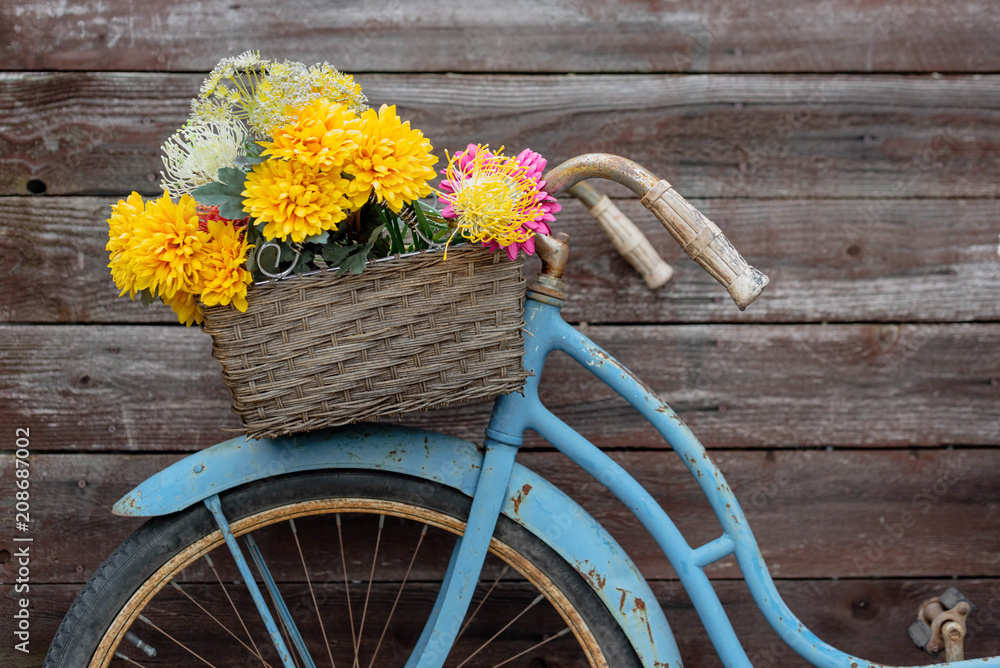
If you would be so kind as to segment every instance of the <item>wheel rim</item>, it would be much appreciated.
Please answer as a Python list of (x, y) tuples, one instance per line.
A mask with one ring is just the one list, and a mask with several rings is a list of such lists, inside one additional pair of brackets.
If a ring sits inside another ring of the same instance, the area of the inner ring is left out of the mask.
[[(389, 500), (350, 497), (293, 502), (229, 523), (235, 536), (239, 537), (297, 519), (344, 515), (379, 516), (412, 521), (458, 536), (464, 532), (465, 522), (440, 511)], [(224, 554), (231, 560), (220, 531), (216, 530), (185, 548), (157, 570), (130, 598), (116, 616), (99, 645), (90, 664), (92, 668), (107, 668), (114, 660), (116, 651), (139, 616), (177, 575), (209, 554)], [(494, 537), (489, 552), (515, 570), (543, 596), (562, 620), (570, 635), (574, 637), (587, 665), (604, 668), (608, 666), (598, 643), (585, 621), (559, 588), (529, 560), (510, 546)], [(280, 668), (281, 661), (273, 658), (269, 664), (274, 668)], [(258, 644), (270, 644), (270, 639), (262, 637)], [(143, 665), (117, 661), (115, 665)], [(457, 665), (450, 656), (447, 665)], [(314, 656), (318, 666), (322, 664), (319, 656)], [(368, 661), (361, 661), (360, 668), (366, 666)], [(251, 614), (259, 619), (255, 609)], [(474, 598), (471, 608), (477, 606)]]

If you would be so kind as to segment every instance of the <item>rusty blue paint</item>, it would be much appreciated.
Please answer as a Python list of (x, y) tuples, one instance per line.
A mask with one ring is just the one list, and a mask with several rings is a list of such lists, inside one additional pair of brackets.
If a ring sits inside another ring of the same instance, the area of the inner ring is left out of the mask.
[[(451, 457), (453, 450), (473, 447), (467, 441), (419, 430), (385, 425), (363, 424), (335, 430), (289, 436), (275, 439), (253, 440), (237, 437), (193, 454), (166, 468), (139, 485), (114, 505), (113, 513), (129, 516), (156, 516), (178, 511), (211, 495), (257, 480), (287, 473), (330, 468), (363, 468), (411, 474), (415, 468), (424, 471), (424, 476), (466, 490), (474, 490), (479, 478), (482, 458)], [(406, 463), (397, 461), (404, 450), (408, 454)]]
[(452, 556), (434, 606), (407, 664), (407, 668), (440, 668), (446, 659), (461, 627), (474, 593), (502, 505), (506, 499), (517, 448), (487, 439), (481, 475), (477, 484), (465, 532), (456, 542)]
[[(695, 553), (669, 517), (650, 495), (625, 469), (544, 407), (538, 397), (538, 387), (546, 356), (554, 350), (562, 350), (623, 397), (654, 425), (681, 456), (692, 473), (702, 469), (715, 469), (710, 459), (698, 457), (705, 450), (671, 409), (629, 371), (582, 334), (563, 321), (558, 308), (529, 300), (526, 304), (526, 330), (533, 334), (526, 346), (524, 365), (532, 374), (528, 379), (522, 394), (500, 396), (495, 403), (490, 425), (491, 433), (502, 432), (516, 436), (531, 428), (605, 486), (622, 501), (652, 535), (673, 565), (703, 620), (712, 620), (705, 625), (710, 639), (726, 665), (749, 666), (749, 661), (716, 594), (703, 570), (696, 565)], [(703, 489), (714, 481), (695, 475)], [(642, 609), (648, 614), (649, 601), (642, 599)], [(680, 449), (675, 446), (675, 441), (682, 441)], [(737, 536), (727, 533), (734, 542)]]
[(210, 495), (204, 499), (205, 505), (213, 515), (241, 575), (271, 639), (285, 668), (297, 668), (271, 614), (238, 544), (228, 522), (222, 510), (220, 500), (217, 495)]
[(252, 534), (246, 534), (244, 537), (248, 550), (255, 565), (262, 578), (284, 627), (297, 651), (299, 658), (306, 668), (317, 668), (312, 658), (274, 579)]

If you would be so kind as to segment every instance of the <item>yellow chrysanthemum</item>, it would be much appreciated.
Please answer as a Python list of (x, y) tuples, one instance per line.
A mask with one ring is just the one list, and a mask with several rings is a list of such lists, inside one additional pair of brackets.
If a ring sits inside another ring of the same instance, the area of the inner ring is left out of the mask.
[(294, 160), (306, 165), (324, 170), (339, 170), (357, 149), (357, 142), (360, 138), (356, 116), (342, 105), (320, 97), (298, 111), (296, 119), (292, 122), (271, 131), (272, 141), (259, 142), (264, 149), (262, 153), (273, 157)]
[(394, 106), (383, 105), (377, 112), (369, 108), (360, 118), (361, 136), (359, 147), (352, 160), (345, 165), (344, 171), (354, 177), (349, 186), (348, 196), (355, 208), (364, 204), (373, 192), (380, 202), (385, 202), (391, 210), (398, 213), (403, 205), (430, 194), (432, 190), (426, 181), (434, 178), (436, 174), (432, 167), (438, 160), (431, 153), (432, 147), (420, 130), (410, 128), (409, 122), (402, 123)]
[(350, 205), (345, 195), (349, 182), (336, 172), (323, 172), (298, 162), (270, 159), (255, 166), (245, 181), (244, 210), (260, 223), (266, 223), (262, 233), (267, 240), (278, 238), (298, 242), (327, 230), (335, 230), (339, 222), (345, 218)]
[(172, 309), (177, 316), (180, 323), (189, 327), (193, 324), (202, 322), (203, 318), (203, 314), (197, 300), (197, 295), (184, 291), (177, 291), (171, 298), (163, 297), (162, 301)]
[(127, 292), (133, 300), (138, 291), (136, 287), (136, 276), (131, 266), (131, 249), (133, 244), (135, 220), (145, 212), (145, 203), (138, 193), (132, 192), (126, 200), (119, 200), (117, 204), (112, 206), (112, 216), (108, 219), (109, 229), (109, 240), (105, 248), (110, 254), (109, 264), (114, 282), (120, 290), (119, 297)]
[(210, 240), (206, 246), (207, 258), (200, 274), (198, 289), (202, 303), (207, 306), (232, 304), (243, 313), (247, 308), (247, 285), (252, 282), (252, 275), (245, 267), (249, 247), (244, 236), (229, 223), (221, 220), (208, 220), (207, 224)]
[(136, 276), (135, 289), (139, 290), (148, 289), (159, 294), (165, 301), (174, 297), (178, 291), (192, 292), (206, 258), (204, 246), (208, 240), (208, 233), (199, 230), (195, 199), (188, 195), (183, 195), (175, 205), (166, 194), (160, 199), (147, 203), (145, 213), (134, 219), (134, 236), (131, 247), (127, 253), (129, 265)]

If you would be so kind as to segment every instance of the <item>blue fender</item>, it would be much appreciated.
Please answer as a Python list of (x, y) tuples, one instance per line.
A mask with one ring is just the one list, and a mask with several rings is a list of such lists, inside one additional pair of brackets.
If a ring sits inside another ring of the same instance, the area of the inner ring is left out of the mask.
[[(232, 488), (274, 475), (327, 468), (370, 469), (398, 473), (444, 484), (472, 497), (478, 482), (483, 456), (473, 443), (435, 433), (391, 425), (363, 424), (335, 431), (318, 432), (264, 440), (232, 439), (184, 458), (143, 482), (114, 505), (115, 514), (129, 516), (156, 516), (174, 512)], [(682, 667), (678, 649), (666, 618), (651, 589), (629, 557), (604, 528), (569, 497), (533, 471), (515, 463), (502, 513), (544, 541), (583, 576), (613, 615), (647, 668)]]

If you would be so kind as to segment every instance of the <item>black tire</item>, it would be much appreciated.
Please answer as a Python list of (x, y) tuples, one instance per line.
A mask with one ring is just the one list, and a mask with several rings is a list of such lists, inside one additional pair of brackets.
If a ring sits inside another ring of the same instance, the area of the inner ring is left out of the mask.
[[(154, 609), (153, 604), (134, 602), (144, 597), (167, 596), (171, 589), (160, 583), (166, 577), (182, 582), (189, 591), (201, 586), (197, 577), (186, 577), (198, 568), (180, 572), (200, 559), (207, 543), (222, 541), (216, 525), (205, 504), (199, 503), (176, 514), (151, 519), (119, 546), (92, 576), (67, 613), (56, 634), (44, 662), (44, 668), (72, 668), (109, 665), (119, 642), (134, 653), (135, 647), (120, 640), (141, 611)], [(274, 530), (291, 516), (299, 522), (330, 522), (330, 510), (307, 517), (302, 511), (317, 505), (347, 503), (379, 509), (344, 512), (377, 513), (403, 525), (442, 527), (442, 523), (463, 525), (471, 504), (470, 498), (448, 487), (415, 478), (381, 472), (332, 470), (300, 473), (266, 479), (222, 494), (222, 508), (232, 526), (244, 520), (256, 536)], [(521, 642), (538, 646), (537, 638), (550, 638), (546, 651), (557, 652), (558, 665), (605, 665), (617, 668), (641, 665), (629, 642), (599, 598), (577, 572), (534, 535), (504, 516), (499, 519), (491, 550), (525, 578), (495, 586), (505, 600), (532, 600), (540, 589), (559, 617), (551, 617), (568, 628), (559, 639), (541, 635), (542, 629), (523, 629)], [(575, 640), (583, 658), (574, 662), (559, 648)], [(134, 623), (146, 642), (160, 633)], [(518, 660), (504, 665), (526, 665), (542, 648)], [(473, 624), (464, 638), (489, 637), (492, 631), (473, 632)], [(539, 588), (527, 599), (519, 592), (531, 585)], [(231, 560), (225, 546), (211, 553)], [(185, 613), (163, 613), (164, 618), (185, 619)], [(262, 639), (260, 653), (266, 660), (267, 636)], [(205, 627), (205, 631), (227, 639), (219, 629)], [(376, 665), (391, 665), (383, 657), (391, 654), (387, 648)], [(332, 592), (338, 586), (331, 576), (325, 585)], [(394, 538), (395, 524), (386, 533), (386, 544)], [(262, 665), (250, 655), (247, 665)], [(280, 661), (271, 658), (271, 666), (280, 666)], [(345, 559), (343, 568), (345, 581), (348, 563)], [(113, 665), (135, 665), (116, 660)], [(244, 609), (230, 601), (233, 610)], [(480, 665), (479, 658), (466, 665)], [(226, 597), (228, 584), (221, 587)], [(438, 552), (451, 553), (444, 546)], [(93, 658), (100, 647), (101, 657)]]

